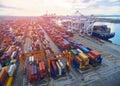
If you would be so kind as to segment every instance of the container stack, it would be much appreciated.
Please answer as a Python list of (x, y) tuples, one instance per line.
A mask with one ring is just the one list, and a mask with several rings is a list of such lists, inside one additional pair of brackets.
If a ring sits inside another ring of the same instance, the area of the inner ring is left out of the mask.
[(0, 73), (0, 86), (5, 86), (7, 82), (8, 78), (7, 70), (5, 70), (5, 68), (1, 70)]
[(51, 38), (62, 51), (66, 49), (69, 49), (71, 45), (69, 41), (67, 39), (66, 41), (66, 36), (68, 39), (69, 36), (65, 34), (64, 34), (58, 30), (54, 28), (45, 28), (45, 30)]
[(63, 51), (66, 50), (70, 50), (71, 53), (72, 51), (73, 57), (72, 55), (73, 59), (73, 62), (72, 62), (76, 68), (84, 69), (85, 68), (89, 66), (89, 64), (94, 65), (92, 66), (97, 65), (102, 63), (102, 58), (100, 54), (94, 50), (91, 49), (83, 45), (79, 42), (76, 42), (76, 43), (72, 41), (68, 40), (68, 38), (61, 36), (63, 35), (67, 35), (64, 33), (60, 33), (62, 32), (61, 29), (57, 28), (59, 27), (52, 26), (54, 27), (49, 26), (45, 26), (47, 27), (44, 27), (44, 29), (48, 34), (51, 38), (56, 44), (59, 48), (59, 49)]
[(77, 68), (83, 69), (87, 67), (88, 67), (89, 63), (89, 60), (87, 56), (79, 49), (73, 49), (71, 50), (72, 56), (73, 58), (74, 56), (73, 61), (73, 65)]
[(21, 46), (21, 44), (22, 44), (20, 40), (18, 40), (16, 39), (21, 37), (20, 35), (18, 38), (18, 35), (15, 35), (13, 30), (14, 30), (13, 28), (9, 27), (5, 24), (4, 26), (3, 24), (4, 28), (5, 29), (1, 29), (1, 33), (0, 35), (2, 40), (0, 40), (0, 86), (12, 86), (13, 79), (16, 74), (16, 70), (18, 65), (19, 57), (19, 50)]
[[(74, 45), (75, 49), (73, 49), (71, 51), (74, 55), (78, 55), (80, 58), (82, 58), (82, 59), (87, 59), (82, 62), (86, 62), (85, 64), (91, 64), (91, 65), (95, 66), (99, 64), (101, 64), (102, 61), (102, 58), (101, 55), (98, 52), (87, 47), (86, 47), (84, 45), (81, 44), (76, 44)], [(88, 59), (88, 60), (87, 60)]]
[(30, 56), (29, 58), (29, 62), (28, 75), (28, 81), (31, 83), (33, 83), (43, 79), (46, 77), (46, 70), (45, 63), (39, 58), (41, 57)]
[(65, 67), (64, 67), (62, 62), (59, 60), (58, 61), (52, 60), (51, 63), (51, 76), (54, 78), (64, 75), (65, 75)]

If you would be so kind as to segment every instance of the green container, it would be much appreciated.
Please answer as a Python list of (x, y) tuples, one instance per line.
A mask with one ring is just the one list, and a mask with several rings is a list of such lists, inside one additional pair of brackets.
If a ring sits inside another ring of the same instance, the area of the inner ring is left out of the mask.
[(71, 52), (75, 55), (78, 53), (76, 51), (72, 49)]

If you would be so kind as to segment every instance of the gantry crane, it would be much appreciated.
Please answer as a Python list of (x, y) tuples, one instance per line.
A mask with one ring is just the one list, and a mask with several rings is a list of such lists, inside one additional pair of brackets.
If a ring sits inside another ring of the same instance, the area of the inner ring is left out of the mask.
[(44, 62), (46, 61), (45, 54), (43, 50), (38, 51), (32, 52), (24, 53), (20, 56), (20, 60), (22, 67), (23, 73), (25, 73), (25, 60), (28, 58), (30, 58), (28, 57), (33, 55), (34, 56), (38, 56), (42, 57)]

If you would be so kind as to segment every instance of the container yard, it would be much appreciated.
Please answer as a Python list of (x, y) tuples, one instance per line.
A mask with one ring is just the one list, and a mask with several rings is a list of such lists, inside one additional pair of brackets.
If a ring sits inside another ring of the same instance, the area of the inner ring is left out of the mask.
[(34, 17), (17, 17), (11, 16), (13, 17), (8, 17), (2, 18), (2, 22), (0, 19), (0, 86), (114, 86), (119, 86), (120, 84), (119, 79), (120, 81), (120, 76), (117, 75), (120, 73), (120, 57), (119, 59), (120, 51), (118, 49), (120, 46), (114, 45), (106, 41), (102, 42), (100, 40), (96, 40), (95, 38), (87, 36), (80, 36), (80, 34), (75, 31), (73, 32), (64, 28), (63, 26), (59, 26), (55, 21), (57, 21), (57, 19), (53, 17), (46, 16)]

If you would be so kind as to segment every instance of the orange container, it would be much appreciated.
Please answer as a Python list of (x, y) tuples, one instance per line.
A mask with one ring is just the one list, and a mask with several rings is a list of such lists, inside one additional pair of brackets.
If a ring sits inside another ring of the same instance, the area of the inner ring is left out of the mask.
[(100, 56), (100, 54), (94, 50), (90, 51), (90, 53), (91, 54), (96, 58)]

